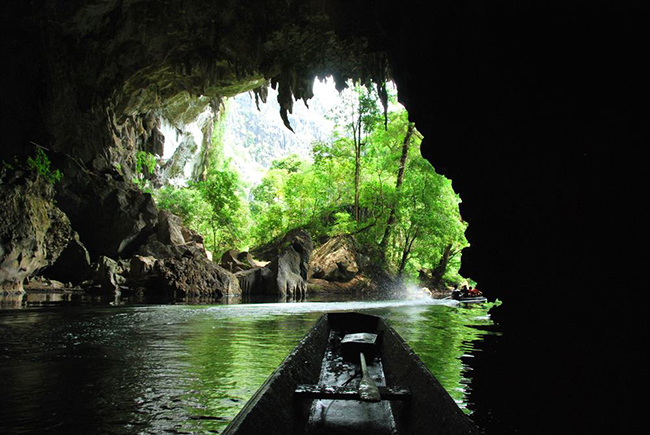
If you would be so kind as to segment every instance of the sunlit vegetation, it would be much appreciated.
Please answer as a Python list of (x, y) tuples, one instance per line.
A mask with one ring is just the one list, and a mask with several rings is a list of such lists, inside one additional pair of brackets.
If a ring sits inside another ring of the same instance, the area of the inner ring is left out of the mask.
[(63, 175), (60, 170), (52, 167), (51, 162), (48, 156), (41, 146), (36, 146), (33, 155), (27, 157), (25, 162), (21, 162), (15, 157), (13, 158), (13, 162), (9, 163), (4, 161), (0, 161), (0, 166), (6, 170), (11, 171), (20, 170), (32, 172), (52, 184), (59, 182), (62, 179)]
[(414, 278), (420, 269), (428, 269), (451, 283), (462, 280), (459, 274), (461, 250), (469, 245), (464, 235), (467, 224), (462, 220), (459, 210), (460, 197), (454, 192), (451, 181), (438, 173), (420, 154), (421, 135), (409, 120), (405, 108), (391, 103), (385, 115), (373, 86), (353, 86), (342, 94), (341, 100), (329, 116), (336, 124), (335, 132), (331, 138), (311, 144), (311, 159), (292, 155), (273, 161), (259, 183), (253, 186), (244, 186), (232, 165), (217, 152), (210, 162), (204, 180), (191, 182), (185, 187), (164, 187), (155, 193), (158, 205), (180, 216), (186, 225), (202, 233), (206, 241), (206, 247), (217, 255), (230, 248), (246, 249), (266, 243), (294, 228), (304, 228), (317, 240), (336, 235), (352, 235), (365, 252), (396, 274)]

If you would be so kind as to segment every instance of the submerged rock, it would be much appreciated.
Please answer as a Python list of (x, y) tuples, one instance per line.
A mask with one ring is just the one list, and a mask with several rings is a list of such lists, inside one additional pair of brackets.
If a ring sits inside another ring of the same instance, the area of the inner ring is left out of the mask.
[(71, 225), (67, 217), (53, 202), (54, 190), (51, 184), (37, 176), (19, 171), (10, 175), (5, 172), (0, 178), (0, 247), (0, 291), (4, 293), (23, 293), (23, 280), (43, 268), (52, 265), (67, 245), (72, 237)]

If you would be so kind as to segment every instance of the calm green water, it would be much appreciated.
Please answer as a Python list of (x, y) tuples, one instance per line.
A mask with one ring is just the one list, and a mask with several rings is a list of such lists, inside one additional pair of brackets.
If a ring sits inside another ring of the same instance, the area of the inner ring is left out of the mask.
[(3, 382), (0, 398), (0, 433), (105, 433), (124, 434), (157, 433), (218, 433), (223, 429), (256, 390), (292, 349), (323, 312), (355, 310), (383, 316), (412, 347), (465, 412), (470, 412), (465, 393), (471, 388), (471, 357), (475, 344), (485, 336), (492, 325), (487, 307), (466, 308), (425, 299), (410, 301), (363, 302), (314, 302), (197, 306), (170, 305), (137, 307), (64, 307), (0, 311), (0, 378)]

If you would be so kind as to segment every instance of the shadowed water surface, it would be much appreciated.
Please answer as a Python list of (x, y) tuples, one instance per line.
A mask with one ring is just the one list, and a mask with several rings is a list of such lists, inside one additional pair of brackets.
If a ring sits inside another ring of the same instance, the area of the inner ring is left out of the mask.
[(461, 307), (454, 303), (421, 299), (408, 301), (344, 302), (313, 302), (194, 306), (182, 305), (44, 308), (0, 311), (0, 378), (3, 384), (0, 399), (0, 433), (107, 433), (114, 434), (169, 433), (219, 433), (324, 312), (353, 310), (383, 316), (413, 348), (465, 412), (470, 413), (466, 394), (471, 385), (471, 357), (475, 343), (494, 330), (487, 307)]

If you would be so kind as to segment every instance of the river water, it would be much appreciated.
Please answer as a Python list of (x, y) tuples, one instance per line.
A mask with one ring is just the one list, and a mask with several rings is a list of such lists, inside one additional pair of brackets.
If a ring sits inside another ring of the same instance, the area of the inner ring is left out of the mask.
[(313, 302), (213, 305), (64, 306), (0, 310), (0, 433), (100, 433), (104, 434), (219, 433), (325, 311), (356, 311), (383, 316), (412, 347), (463, 410), (470, 415), (472, 404), (467, 402), (467, 393), (471, 387), (472, 356), (477, 342), (496, 331), (488, 313), (489, 306), (462, 307), (455, 302), (424, 298), (411, 300), (359, 302)]

